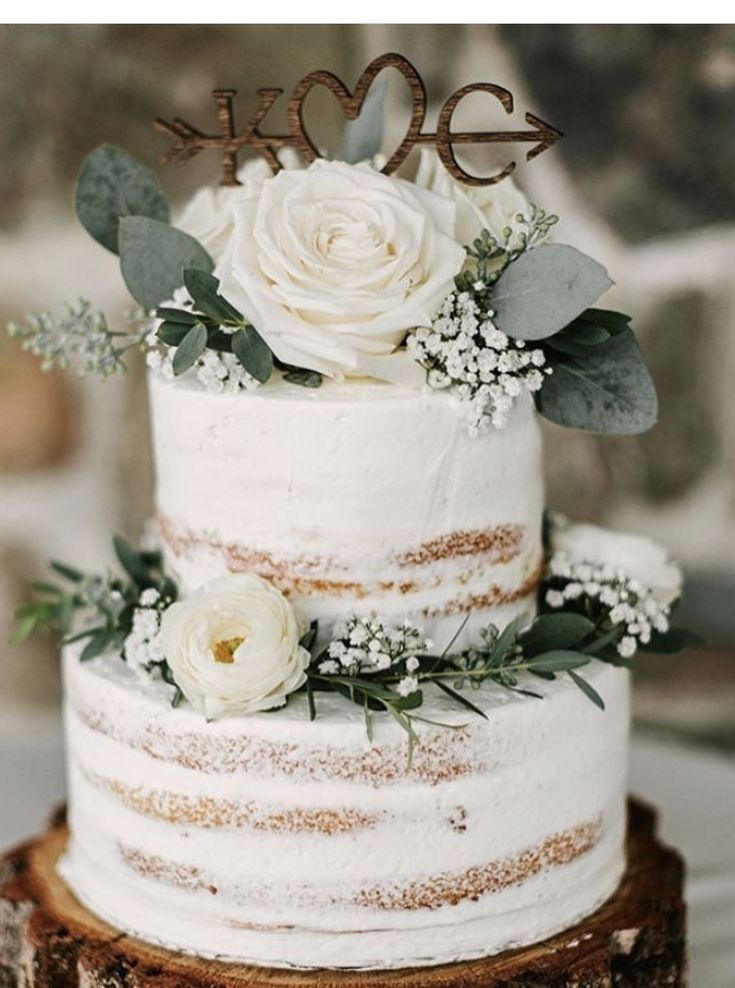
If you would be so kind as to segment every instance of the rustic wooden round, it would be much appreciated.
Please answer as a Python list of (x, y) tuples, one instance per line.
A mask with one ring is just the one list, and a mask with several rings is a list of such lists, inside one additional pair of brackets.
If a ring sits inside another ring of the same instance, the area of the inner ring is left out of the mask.
[(478, 988), (595, 988), (605, 986), (634, 986), (638, 988), (676, 987), (685, 985), (685, 909), (682, 897), (683, 865), (679, 855), (656, 840), (654, 812), (634, 802), (630, 806), (627, 871), (618, 892), (589, 919), (541, 944), (478, 961), (437, 967), (380, 972), (296, 971), (264, 969), (203, 960), (160, 949), (128, 936), (102, 923), (75, 900), (53, 867), (68, 837), (61, 814), (45, 834), (0, 859), (0, 988), (202, 988)]

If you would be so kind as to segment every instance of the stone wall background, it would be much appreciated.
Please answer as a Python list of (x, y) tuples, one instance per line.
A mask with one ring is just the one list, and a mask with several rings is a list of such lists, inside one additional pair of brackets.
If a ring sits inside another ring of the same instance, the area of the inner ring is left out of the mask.
[[(404, 26), (397, 25), (75, 26), (0, 27), (0, 322), (83, 295), (119, 317), (127, 306), (115, 263), (76, 226), (70, 204), (74, 175), (84, 154), (101, 140), (120, 143), (153, 165), (163, 145), (149, 123), (158, 114), (210, 123), (209, 90), (219, 85), (237, 85), (247, 110), (247, 94), (262, 84), (289, 87), (312, 68), (327, 67), (351, 83), (370, 58), (386, 50), (402, 51), (418, 65), (433, 96), (441, 99), (460, 85), (482, 79), (505, 85), (517, 98), (513, 126), (528, 108), (564, 131), (566, 138), (519, 173), (533, 200), (562, 216), (558, 235), (604, 262), (617, 283), (605, 301), (632, 313), (660, 392), (660, 423), (647, 436), (619, 441), (547, 428), (548, 501), (568, 513), (650, 533), (669, 544), (690, 573), (689, 612), (713, 642), (725, 647), (735, 641), (735, 418), (732, 395), (735, 378), (735, 29), (730, 26)], [(0, 641), (6, 637), (12, 608), (50, 555), (97, 566), (107, 561), (109, 533), (118, 529), (135, 535), (150, 509), (151, 481), (142, 368), (108, 385), (43, 373), (13, 343), (0, 334)], [(55, 697), (57, 657), (53, 647), (40, 642), (12, 651), (0, 646), (0, 709), (14, 702), (45, 704)], [(162, 175), (170, 196), (180, 199), (216, 173), (216, 163), (204, 156), (183, 168), (171, 165)], [(710, 672), (690, 688), (723, 696), (723, 682), (733, 683), (730, 659)], [(694, 668), (669, 661), (654, 679), (654, 700)], [(324, 142), (334, 147), (340, 122), (335, 109), (315, 96), (315, 112), (325, 111)], [(496, 111), (473, 96), (460, 120), (472, 127)], [(730, 714), (709, 708), (697, 722), (702, 730)], [(675, 721), (673, 700), (653, 717)], [(386, 142), (401, 130), (395, 119)]]

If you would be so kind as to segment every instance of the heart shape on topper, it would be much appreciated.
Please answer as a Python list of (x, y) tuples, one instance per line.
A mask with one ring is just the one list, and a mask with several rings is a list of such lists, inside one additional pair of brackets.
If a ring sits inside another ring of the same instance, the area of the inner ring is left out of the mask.
[(321, 156), (307, 132), (303, 117), (305, 98), (317, 86), (326, 87), (337, 99), (347, 120), (354, 121), (359, 116), (369, 89), (377, 76), (383, 69), (392, 67), (398, 70), (407, 82), (412, 94), (412, 111), (409, 126), (400, 144), (381, 170), (388, 175), (396, 170), (412, 150), (420, 136), (426, 115), (427, 95), (423, 82), (412, 64), (398, 53), (388, 53), (374, 59), (359, 77), (353, 94), (334, 73), (322, 70), (310, 73), (301, 80), (294, 89), (288, 101), (287, 112), (289, 131), (295, 145), (309, 164)]

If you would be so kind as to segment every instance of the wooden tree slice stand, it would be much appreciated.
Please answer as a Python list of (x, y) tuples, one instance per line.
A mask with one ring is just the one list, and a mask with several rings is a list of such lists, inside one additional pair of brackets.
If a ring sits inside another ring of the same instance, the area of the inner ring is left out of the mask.
[(685, 985), (685, 908), (682, 896), (683, 864), (679, 855), (656, 840), (654, 812), (633, 801), (629, 813), (628, 866), (621, 885), (613, 897), (586, 921), (540, 944), (477, 961), (431, 968), (360, 972), (274, 970), (202, 960), (151, 946), (104, 924), (79, 904), (56, 873), (55, 865), (68, 837), (62, 814), (56, 816), (46, 833), (0, 858), (0, 988), (310, 988), (520, 988), (602, 988), (608, 986), (651, 988)]

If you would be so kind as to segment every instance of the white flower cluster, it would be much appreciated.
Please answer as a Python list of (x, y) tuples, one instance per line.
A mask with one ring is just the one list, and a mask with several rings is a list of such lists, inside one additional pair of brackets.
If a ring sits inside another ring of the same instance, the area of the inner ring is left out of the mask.
[[(434, 389), (447, 389), (454, 396), (469, 403), (468, 423), (470, 435), (479, 435), (491, 427), (502, 428), (506, 425), (515, 399), (524, 392), (535, 392), (541, 388), (545, 374), (551, 373), (551, 368), (545, 366), (545, 356), (542, 348), (528, 349), (523, 340), (513, 340), (493, 325), (490, 312), (484, 311), (470, 292), (453, 292), (445, 299), (431, 328), (419, 328), (408, 337), (407, 346), (412, 355), (427, 370), (427, 384)], [(474, 288), (479, 294), (485, 286), (478, 283)]]
[(555, 609), (583, 597), (587, 597), (603, 606), (608, 611), (608, 618), (612, 625), (623, 629), (624, 633), (617, 646), (618, 653), (624, 658), (633, 657), (639, 644), (649, 644), (653, 630), (662, 634), (669, 630), (670, 606), (659, 601), (652, 590), (645, 587), (637, 580), (629, 577), (624, 570), (605, 565), (574, 561), (565, 553), (557, 552), (549, 560), (546, 577), (563, 582), (561, 587), (547, 590), (545, 597), (547, 605)]
[(133, 615), (132, 630), (125, 639), (123, 651), (124, 657), (130, 668), (142, 674), (148, 673), (156, 666), (164, 663), (165, 658), (160, 641), (160, 627), (162, 614), (167, 604), (155, 588), (148, 588), (142, 592)]
[(415, 674), (419, 668), (419, 656), (432, 648), (432, 642), (425, 638), (421, 629), (406, 621), (398, 627), (385, 626), (380, 620), (354, 616), (334, 626), (332, 640), (327, 650), (329, 658), (319, 664), (319, 672), (324, 675), (342, 675), (355, 676), (394, 670), (405, 673), (396, 686), (397, 691), (403, 698), (417, 691), (420, 682)]

